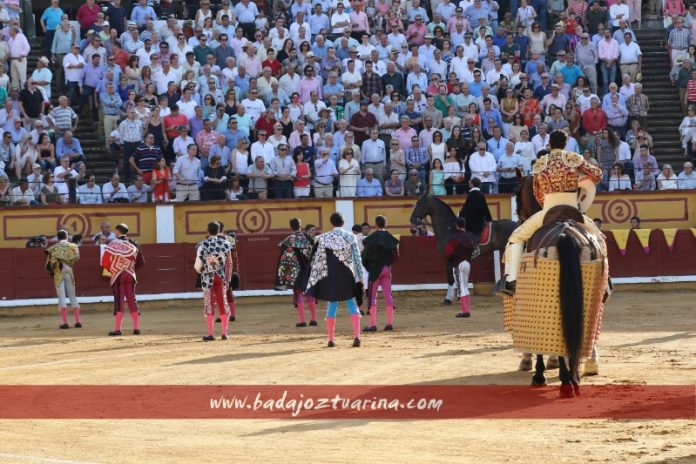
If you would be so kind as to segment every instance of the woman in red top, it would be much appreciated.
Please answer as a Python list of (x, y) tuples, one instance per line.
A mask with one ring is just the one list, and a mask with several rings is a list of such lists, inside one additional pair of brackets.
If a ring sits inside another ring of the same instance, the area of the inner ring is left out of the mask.
[(296, 176), (293, 183), (294, 191), (294, 195), (296, 198), (305, 197), (309, 197), (310, 193), (310, 188), (311, 176), (310, 167), (308, 163), (304, 161), (304, 159), (302, 151), (298, 151), (294, 156), (294, 160), (296, 165)]
[(169, 202), (171, 198), (170, 184), (171, 176), (170, 170), (167, 166), (166, 161), (164, 157), (159, 157), (156, 163), (156, 168), (153, 170), (151, 183), (152, 191), (152, 196), (153, 202)]
[(519, 112), (523, 115), (524, 123), (530, 129), (534, 124), (534, 116), (537, 114), (541, 114), (537, 99), (532, 96), (531, 89), (525, 88), (524, 94), (524, 98), (521, 99), (519, 105)]

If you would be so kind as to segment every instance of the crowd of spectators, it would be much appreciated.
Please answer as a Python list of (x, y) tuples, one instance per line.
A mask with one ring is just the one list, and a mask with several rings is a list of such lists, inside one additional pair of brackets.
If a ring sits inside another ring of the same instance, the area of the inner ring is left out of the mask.
[[(642, 52), (631, 27), (641, 27), (640, 1), (523, 0), (499, 3), (493, 0), (445, 0), (277, 1), (221, 0), (220, 4), (138, 0), (127, 10), (116, 0), (102, 4), (87, 0), (72, 18), (64, 13), (57, 0), (53, 0), (36, 25), (43, 34), (45, 52), (29, 75), (27, 69), (28, 41), (12, 8), (0, 5), (0, 21), (6, 22), (0, 43), (0, 62), (9, 64), (10, 76), (0, 63), (0, 126), (4, 129), (0, 150), (0, 202), (13, 204), (94, 203), (119, 202), (416, 195), (426, 191), (436, 195), (464, 194), (475, 177), (485, 193), (512, 193), (518, 188), (517, 169), (528, 175), (539, 151), (546, 149), (550, 131), (566, 130), (569, 150), (581, 153), (605, 172), (599, 191), (696, 188), (696, 178), (688, 161), (678, 176), (669, 165), (658, 166), (649, 129), (649, 97), (642, 92)], [(691, 72), (696, 33), (696, 11), (671, 0), (662, 9), (669, 22), (667, 41), (673, 65), (671, 75), (688, 114), (679, 128), (686, 156), (696, 154), (696, 68)], [(105, 184), (98, 185), (75, 132), (82, 117), (94, 123), (115, 163), (115, 173)], [(55, 79), (59, 97), (52, 106), (51, 82)]]

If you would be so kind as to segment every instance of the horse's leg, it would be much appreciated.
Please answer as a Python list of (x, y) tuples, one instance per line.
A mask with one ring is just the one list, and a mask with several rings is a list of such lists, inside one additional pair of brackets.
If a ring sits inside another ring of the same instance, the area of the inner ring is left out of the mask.
[(546, 367), (549, 371), (551, 369), (555, 369), (559, 368), (559, 364), (558, 357), (554, 355), (549, 355), (547, 362)]
[(580, 384), (579, 363), (579, 359), (577, 362), (572, 358), (569, 359), (570, 369), (570, 374), (571, 382), (575, 396), (580, 396), (580, 387), (579, 382)]
[(544, 374), (545, 368), (544, 362), (543, 355), (537, 353), (537, 356), (535, 368), (536, 370), (532, 380), (532, 386), (543, 386), (547, 385), (546, 378)]
[(518, 369), (518, 371), (530, 371), (532, 368), (532, 354), (530, 353), (523, 353), (522, 356)]
[(594, 376), (598, 375), (598, 362), (599, 358), (597, 349), (595, 344), (592, 350), (591, 357), (585, 361), (584, 371), (583, 375), (588, 376)]
[(568, 368), (565, 361), (565, 357), (559, 357), (559, 377), (561, 381), (560, 394), (560, 398), (573, 398), (575, 395), (574, 389), (572, 383), (571, 373)]
[(450, 262), (446, 260), (446, 272), (447, 276), (448, 288), (445, 298), (442, 303), (444, 305), (451, 305), (454, 298), (454, 269)]

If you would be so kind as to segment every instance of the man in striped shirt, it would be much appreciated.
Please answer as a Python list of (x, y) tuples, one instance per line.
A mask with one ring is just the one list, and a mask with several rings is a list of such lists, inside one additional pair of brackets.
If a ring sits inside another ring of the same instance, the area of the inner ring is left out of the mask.
[(148, 133), (145, 137), (144, 143), (139, 146), (134, 152), (133, 156), (130, 160), (130, 164), (134, 171), (149, 185), (152, 178), (152, 173), (158, 158), (163, 156), (161, 148), (155, 144), (154, 134)]
[(75, 131), (78, 125), (79, 119), (74, 110), (68, 106), (68, 98), (65, 96), (59, 96), (59, 106), (54, 108), (48, 115), (48, 121), (51, 127), (52, 127), (57, 138), (62, 137), (66, 131)]

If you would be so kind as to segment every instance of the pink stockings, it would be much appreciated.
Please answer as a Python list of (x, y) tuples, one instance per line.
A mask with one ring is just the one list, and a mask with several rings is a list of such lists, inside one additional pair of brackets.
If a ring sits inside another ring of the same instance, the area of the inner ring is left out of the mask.
[(304, 294), (300, 289), (293, 290), (295, 299), (297, 306), (298, 319), (299, 323), (303, 323), (306, 321), (305, 316), (305, 309), (304, 305), (305, 301), (305, 296), (307, 302), (309, 306), (310, 314), (310, 321), (316, 321), (316, 299), (309, 295)]
[(460, 305), (461, 311), (459, 311), (463, 314), (466, 314), (470, 312), (470, 295), (460, 296)]
[[(115, 316), (115, 331), (120, 331), (122, 326), (123, 316), (124, 318), (124, 312), (118, 311)], [(139, 314), (137, 311), (133, 311), (130, 313), (133, 324), (133, 330), (140, 330), (139, 323)]]
[(382, 289), (383, 294), (386, 305), (387, 319), (387, 325), (393, 325), (393, 314), (394, 314), (392, 293), (391, 289), (392, 279), (391, 271), (389, 266), (385, 266), (376, 280), (371, 283), (370, 291), (370, 299), (369, 303), (370, 307), (370, 326), (375, 327), (377, 324), (377, 297), (379, 288)]

